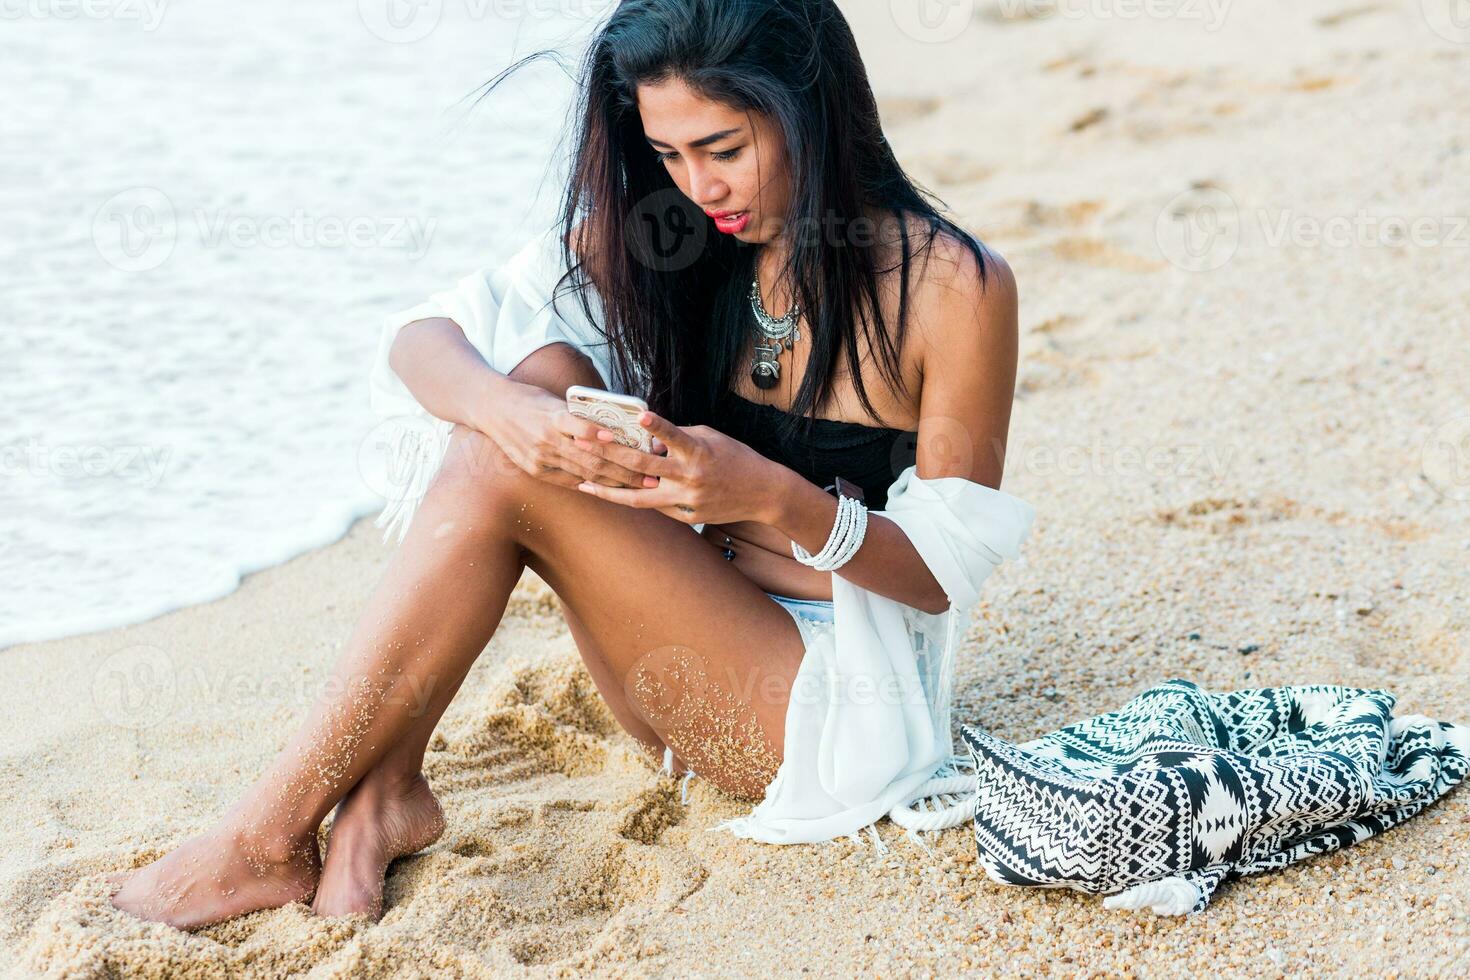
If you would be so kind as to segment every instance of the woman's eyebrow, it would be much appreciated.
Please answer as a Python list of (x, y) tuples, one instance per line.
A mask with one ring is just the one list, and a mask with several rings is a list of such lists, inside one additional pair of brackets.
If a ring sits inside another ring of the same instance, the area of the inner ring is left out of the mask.
[[(736, 127), (711, 134), (693, 141), (689, 145), (696, 148), (705, 146), (739, 133), (742, 131), (742, 127)], [(673, 148), (672, 145), (657, 139), (645, 135), (645, 139), (652, 145)]]

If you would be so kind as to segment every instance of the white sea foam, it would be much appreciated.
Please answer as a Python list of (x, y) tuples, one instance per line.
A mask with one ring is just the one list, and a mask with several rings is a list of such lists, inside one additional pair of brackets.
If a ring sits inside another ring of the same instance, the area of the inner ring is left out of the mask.
[(365, 381), (383, 313), (406, 307), (479, 265), (504, 259), (555, 210), (560, 171), (547, 165), (560, 138), (571, 81), (550, 62), (528, 68), (476, 108), (456, 101), (518, 56), (553, 43), (575, 65), (581, 40), (607, 4), (335, 3), (174, 4), (153, 0), (136, 4), (20, 5), (6, 15), (0, 57), (21, 85), (10, 90), (0, 175), (0, 428), (0, 646), (113, 627), (228, 594), (248, 574), (339, 538), (355, 519), (382, 505), (358, 467), (358, 446), (372, 428)]

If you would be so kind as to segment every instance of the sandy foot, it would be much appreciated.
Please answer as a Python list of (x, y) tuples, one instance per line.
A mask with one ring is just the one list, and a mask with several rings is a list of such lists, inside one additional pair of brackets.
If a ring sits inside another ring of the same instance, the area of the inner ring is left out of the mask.
[(437, 841), (446, 827), (441, 806), (421, 773), (404, 782), (367, 778), (338, 805), (328, 842), (325, 866), (312, 908), (320, 916), (365, 914), (375, 919), (381, 918), (386, 869), (394, 859), (420, 851)]
[(237, 832), (217, 831), (191, 838), (158, 860), (134, 872), (117, 874), (111, 880), (122, 885), (112, 898), (113, 905), (140, 918), (162, 922), (181, 930), (193, 929), (261, 909), (274, 908), (311, 898), (321, 872), (321, 860), (314, 840), (283, 847), (266, 847)]

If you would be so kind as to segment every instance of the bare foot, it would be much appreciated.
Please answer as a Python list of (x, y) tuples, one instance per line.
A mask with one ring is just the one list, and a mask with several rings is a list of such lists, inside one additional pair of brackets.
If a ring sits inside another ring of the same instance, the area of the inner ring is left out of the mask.
[(114, 875), (112, 880), (122, 879), (121, 887), (111, 898), (113, 906), (143, 919), (162, 922), (182, 930), (194, 929), (260, 909), (274, 908), (311, 898), (321, 873), (321, 860), (314, 837), (306, 841), (263, 844), (258, 839), (234, 830), (220, 829), (190, 839), (152, 863), (129, 874)]
[(329, 836), (325, 866), (312, 908), (320, 916), (334, 916), (361, 913), (375, 919), (381, 918), (386, 869), (393, 860), (420, 851), (437, 841), (446, 827), (442, 809), (421, 773), (407, 779), (381, 778), (370, 772), (338, 805)]

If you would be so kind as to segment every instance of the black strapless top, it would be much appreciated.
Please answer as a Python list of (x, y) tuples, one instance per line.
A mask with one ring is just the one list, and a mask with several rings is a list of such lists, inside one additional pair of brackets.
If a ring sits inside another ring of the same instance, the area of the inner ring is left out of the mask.
[(778, 420), (784, 413), (777, 407), (748, 400), (728, 391), (718, 410), (719, 423), (714, 427), (751, 447), (762, 455), (789, 468), (819, 487), (827, 487), (838, 475), (862, 488), (868, 510), (883, 510), (886, 506), (888, 488), (901, 472), (916, 461), (917, 431), (871, 426), (855, 422), (814, 418), (809, 441), (782, 443), (778, 436)]

